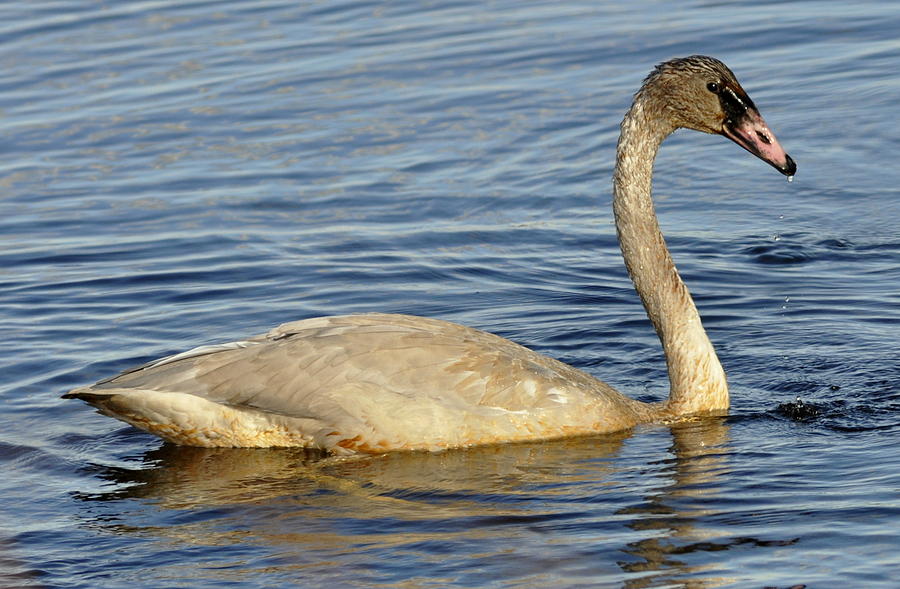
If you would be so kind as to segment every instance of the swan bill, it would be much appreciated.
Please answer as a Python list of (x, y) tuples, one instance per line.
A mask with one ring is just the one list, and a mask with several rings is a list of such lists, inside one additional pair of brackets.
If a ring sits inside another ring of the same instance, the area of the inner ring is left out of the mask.
[[(797, 167), (793, 159), (786, 153), (765, 121), (748, 97), (740, 98), (729, 89), (723, 95), (723, 106), (728, 116), (723, 124), (722, 135), (730, 139), (754, 155), (773, 166), (783, 174), (790, 177), (796, 173)], [(730, 94), (731, 100), (727, 98)]]

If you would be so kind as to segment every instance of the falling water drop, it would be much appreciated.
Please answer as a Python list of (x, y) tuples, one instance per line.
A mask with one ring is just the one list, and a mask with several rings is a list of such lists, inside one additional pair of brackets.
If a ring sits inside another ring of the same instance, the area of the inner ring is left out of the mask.
[(790, 184), (793, 180), (793, 175), (789, 175), (788, 177), (787, 175), (787, 180)]

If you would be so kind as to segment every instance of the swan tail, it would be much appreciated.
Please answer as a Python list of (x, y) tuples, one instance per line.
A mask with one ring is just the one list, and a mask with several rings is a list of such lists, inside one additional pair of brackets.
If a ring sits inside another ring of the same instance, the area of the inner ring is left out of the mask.
[(63, 395), (67, 399), (81, 399), (96, 408), (101, 414), (118, 419), (142, 430), (158, 436), (169, 442), (181, 445), (204, 447), (316, 447), (313, 432), (320, 428), (311, 420), (276, 415), (248, 407), (234, 407), (214, 402), (192, 394), (132, 388), (103, 388), (79, 387)]

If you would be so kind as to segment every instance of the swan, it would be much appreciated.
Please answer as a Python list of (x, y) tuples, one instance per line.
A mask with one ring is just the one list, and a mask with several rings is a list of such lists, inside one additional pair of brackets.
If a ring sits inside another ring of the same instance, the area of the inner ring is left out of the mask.
[(667, 401), (644, 403), (629, 398), (591, 375), (493, 334), (444, 321), (407, 315), (373, 314), (321, 317), (285, 323), (262, 335), (236, 342), (203, 346), (149, 363), (63, 395), (87, 402), (102, 413), (181, 445), (212, 447), (310, 447), (341, 455), (406, 450), (430, 450), (611, 432), (631, 428), (637, 424), (699, 414), (722, 414), (730, 407), (726, 377), (692, 299), (673, 262), (658, 224), (651, 196), (652, 168), (660, 143), (679, 127), (723, 135), (790, 177), (797, 170), (730, 69), (717, 59), (698, 55), (662, 62), (645, 78), (621, 124), (613, 182), (613, 206), (617, 233), (626, 268), (662, 343), (671, 387)]

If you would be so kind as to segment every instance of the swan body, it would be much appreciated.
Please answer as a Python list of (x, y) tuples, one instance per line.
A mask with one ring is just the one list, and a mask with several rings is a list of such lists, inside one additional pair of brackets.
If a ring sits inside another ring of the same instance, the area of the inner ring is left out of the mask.
[(661, 141), (679, 127), (724, 135), (789, 176), (797, 170), (727, 66), (710, 57), (694, 56), (661, 63), (644, 81), (622, 123), (614, 177), (614, 209), (618, 236), (627, 268), (663, 346), (669, 371), (670, 392), (668, 401), (647, 404), (629, 398), (593, 376), (495, 335), (440, 320), (402, 315), (375, 314), (323, 317), (291, 322), (244, 341), (201, 347), (155, 361), (62, 396), (85, 400), (100, 411), (179, 445), (249, 447), (296, 446), (320, 448), (337, 454), (374, 453), (395, 450), (429, 450), (617, 431), (642, 423), (727, 410), (729, 403), (726, 375), (704, 330), (692, 299), (672, 261), (657, 222), (651, 198), (652, 165)]
[(398, 449), (437, 449), (478, 444), (620, 430), (651, 418), (646, 407), (581, 371), (495, 335), (444, 321), (403, 315), (371, 314), (306, 319), (282, 325), (261, 336), (220, 346), (206, 346), (160, 360), (71, 394), (95, 404), (101, 411), (179, 444), (201, 446), (313, 446), (337, 452), (376, 452)]

